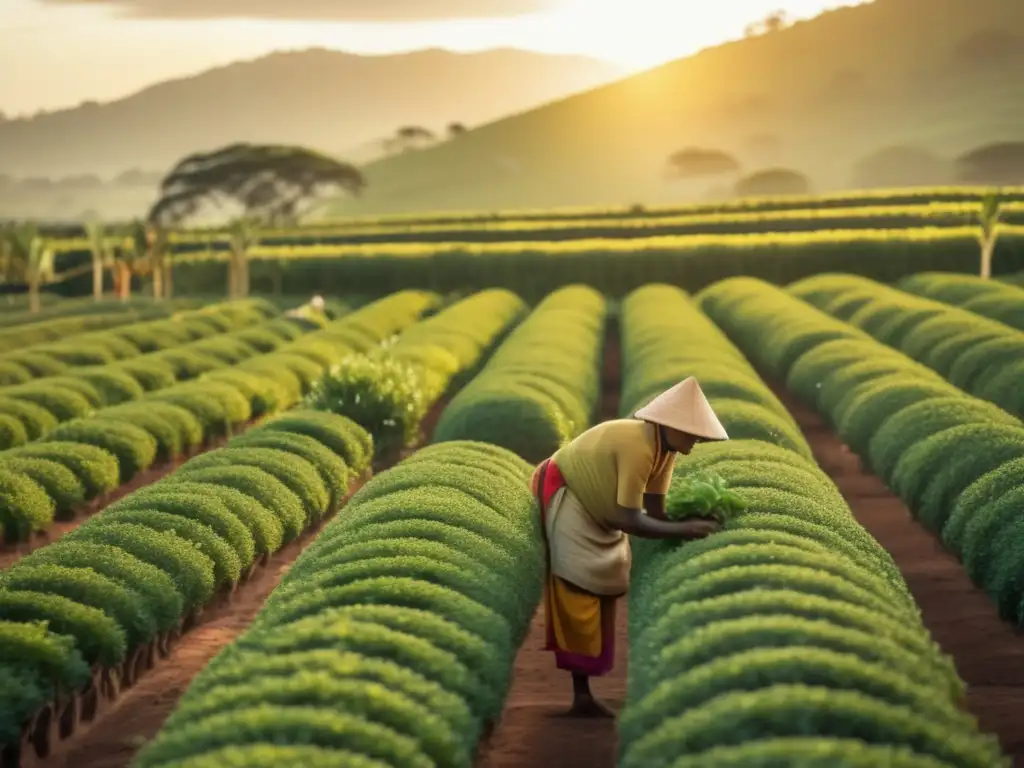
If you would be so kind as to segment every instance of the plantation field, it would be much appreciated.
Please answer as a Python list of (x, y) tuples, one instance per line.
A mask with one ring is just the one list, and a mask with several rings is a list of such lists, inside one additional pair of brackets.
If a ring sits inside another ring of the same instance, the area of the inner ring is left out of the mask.
[[(708, 768), (752, 765), (994, 768), (1024, 761), (1024, 289), (1008, 276), (1024, 267), (1024, 224), (1012, 199), (1002, 207), (991, 267), (1002, 280), (980, 278), (980, 192), (963, 189), (747, 205), (748, 210), (522, 212), (498, 219), (380, 220), (272, 233), (248, 252), (252, 296), (210, 300), (236, 256), (219, 233), (179, 232), (172, 237), (174, 299), (49, 299), (37, 314), (12, 299), (0, 316), (0, 767), (258, 768), (300, 766)], [(677, 458), (675, 479), (715, 472), (746, 504), (718, 533), (693, 543), (632, 539), (632, 584), (617, 613), (615, 670), (594, 686), (618, 713), (617, 721), (556, 718), (570, 701), (571, 684), (543, 648), (544, 539), (529, 481), (534, 466), (596, 422), (623, 418), (687, 376), (696, 376), (732, 439)], [(61, 252), (72, 261), (81, 244), (69, 239)]]

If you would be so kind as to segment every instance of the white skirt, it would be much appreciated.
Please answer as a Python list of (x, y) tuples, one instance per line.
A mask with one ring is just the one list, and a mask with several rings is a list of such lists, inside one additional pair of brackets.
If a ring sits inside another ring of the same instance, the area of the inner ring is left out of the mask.
[(628, 536), (620, 531), (607, 529), (597, 524), (574, 493), (567, 487), (562, 487), (552, 496), (546, 515), (546, 534), (550, 551), (550, 566), (553, 574), (591, 593), (604, 596), (618, 596), (628, 592), (631, 563), (631, 553)]

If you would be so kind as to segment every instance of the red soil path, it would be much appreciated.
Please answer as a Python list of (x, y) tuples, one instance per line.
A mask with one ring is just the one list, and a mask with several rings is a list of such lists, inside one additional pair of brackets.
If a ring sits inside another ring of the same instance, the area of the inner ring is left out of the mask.
[(905, 505), (876, 477), (862, 469), (858, 458), (849, 451), (818, 415), (776, 387), (776, 393), (800, 425), (819, 464), (841, 490), (856, 518), (894, 558), (922, 612), (923, 621), (940, 647), (955, 660), (960, 675), (968, 685), (966, 706), (978, 719), (983, 730), (997, 735), (1016, 766), (1024, 766), (1024, 635), (999, 618), (991, 600), (973, 584), (958, 561), (942, 548), (941, 542), (911, 517)]
[[(572, 701), (570, 674), (556, 669), (553, 654), (544, 650), (545, 632), (542, 610), (537, 612), (527, 637), (516, 658), (513, 684), (500, 721), (494, 732), (481, 747), (476, 768), (615, 768), (617, 752), (617, 733), (614, 721), (560, 718)], [(618, 711), (625, 697), (628, 650), (626, 600), (618, 602), (617, 613), (615, 666), (608, 676), (593, 680), (592, 688), (595, 694)], [(618, 418), (620, 381), (620, 350), (617, 329), (609, 328), (603, 364), (602, 399), (598, 420)]]

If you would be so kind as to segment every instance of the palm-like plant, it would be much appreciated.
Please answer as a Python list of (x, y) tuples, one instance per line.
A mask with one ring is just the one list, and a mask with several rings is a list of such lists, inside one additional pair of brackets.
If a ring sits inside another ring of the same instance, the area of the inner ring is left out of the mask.
[[(168, 230), (154, 223), (135, 220), (130, 226), (124, 245), (122, 263), (122, 283), (126, 286), (130, 285), (131, 275), (152, 275), (153, 297), (158, 301), (170, 295), (171, 291), (171, 272), (168, 257)], [(130, 292), (129, 286), (122, 298), (126, 298)]]
[(2, 257), (5, 279), (10, 282), (27, 284), (29, 293), (29, 305), (31, 313), (38, 313), (41, 308), (40, 290), (42, 285), (54, 278), (55, 254), (47, 239), (42, 236), (35, 224), (27, 223), (8, 227), (2, 234), (3, 250)]
[(95, 301), (101, 301), (103, 296), (104, 270), (112, 261), (112, 250), (109, 243), (104, 226), (101, 222), (94, 221), (86, 224), (86, 232), (92, 258), (93, 296)]
[(979, 222), (981, 226), (981, 259), (980, 276), (984, 279), (991, 279), (992, 262), (998, 234), (999, 214), (1000, 216), (1001, 191), (997, 189), (990, 192), (984, 196), (979, 214)]
[(228, 288), (230, 298), (244, 298), (248, 296), (250, 284), (248, 255), (251, 248), (258, 244), (260, 237), (259, 222), (254, 218), (241, 217), (233, 221), (229, 227), (230, 241), (230, 256), (229, 265)]

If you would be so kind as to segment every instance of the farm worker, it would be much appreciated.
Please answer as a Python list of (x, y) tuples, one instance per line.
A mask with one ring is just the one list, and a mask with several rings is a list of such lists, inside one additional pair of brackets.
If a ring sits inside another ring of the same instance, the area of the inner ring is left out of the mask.
[(574, 700), (569, 716), (610, 717), (614, 714), (590, 692), (589, 677), (607, 674), (613, 666), (616, 600), (628, 591), (631, 561), (628, 535), (654, 539), (692, 539), (704, 537), (718, 529), (712, 521), (669, 521), (665, 516), (665, 497), (670, 485), (676, 454), (688, 454), (698, 442), (728, 440), (728, 435), (704, 395), (696, 379), (691, 377), (672, 387), (635, 413), (635, 418), (607, 421), (586, 431), (536, 468), (531, 485), (538, 500), (547, 547), (548, 565), (545, 600), (546, 650), (554, 651), (558, 668), (572, 673)]

